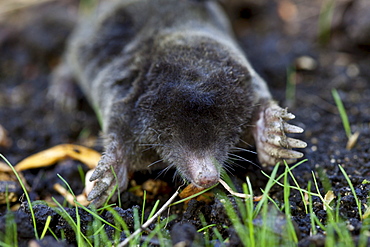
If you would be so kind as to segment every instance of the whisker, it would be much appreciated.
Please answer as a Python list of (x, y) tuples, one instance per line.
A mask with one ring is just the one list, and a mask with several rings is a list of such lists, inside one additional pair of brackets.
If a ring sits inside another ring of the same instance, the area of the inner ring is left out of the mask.
[(257, 154), (257, 152), (243, 148), (239, 147), (232, 147), (231, 150), (235, 150), (242, 151), (250, 153)]
[(229, 156), (227, 162), (231, 163), (229, 164), (227, 164), (225, 160), (225, 162), (234, 172), (234, 168), (231, 167), (236, 167), (245, 168), (245, 166), (243, 166), (243, 165), (236, 162), (234, 160), (239, 160), (240, 161), (241, 159), (234, 158), (234, 159), (230, 157)]
[(229, 156), (231, 153), (228, 153), (228, 156), (226, 160), (224, 162), (226, 165), (231, 166), (237, 166), (240, 164), (238, 164), (231, 158)]
[[(157, 179), (161, 176), (166, 174), (174, 165), (168, 165), (168, 166), (162, 169), (158, 174), (156, 178)], [(163, 161), (162, 159), (161, 161)]]
[(232, 161), (234, 160), (228, 159), (224, 161), (224, 165), (228, 166), (239, 165), (235, 163), (237, 162)]
[(173, 177), (172, 182), (175, 183), (178, 181), (183, 180), (181, 181), (186, 181), (187, 184), (188, 180), (183, 177), (179, 171), (175, 170), (174, 176)]
[(235, 166), (235, 162), (232, 162), (232, 164), (229, 164), (229, 161), (225, 161), (224, 164), (223, 169), (228, 173), (233, 173), (231, 172), (235, 170), (233, 167), (234, 164)]
[(250, 144), (242, 139), (239, 139), (239, 141), (243, 143), (249, 147), (253, 147), (254, 146)]
[(148, 165), (148, 168), (154, 165), (163, 161), (163, 159), (160, 159)]
[(143, 150), (142, 149), (142, 153), (147, 151), (153, 149), (153, 147), (148, 147), (150, 148), (147, 148)]
[[(231, 156), (233, 156), (231, 157), (228, 157), (232, 160), (242, 161), (246, 161), (248, 160), (240, 156), (233, 153), (230, 153), (227, 155)], [(233, 157), (235, 157), (233, 158), (232, 157)]]
[(253, 162), (247, 159), (235, 154), (231, 153), (229, 153), (229, 155), (234, 157), (238, 159), (238, 160), (245, 161), (261, 169), (262, 169), (262, 168)]

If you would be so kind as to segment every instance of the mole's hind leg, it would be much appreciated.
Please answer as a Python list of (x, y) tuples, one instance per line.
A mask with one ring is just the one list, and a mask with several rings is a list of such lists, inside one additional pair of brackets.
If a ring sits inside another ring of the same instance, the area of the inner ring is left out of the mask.
[(258, 114), (259, 114), (258, 119), (255, 123), (253, 134), (257, 150), (258, 158), (262, 165), (275, 165), (283, 160), (289, 163), (295, 162), (297, 158), (301, 158), (303, 154), (299, 152), (292, 150), (292, 148), (304, 148), (308, 145), (300, 140), (287, 137), (286, 134), (293, 133), (303, 133), (303, 128), (288, 124), (286, 121), (296, 118), (292, 113), (288, 113), (286, 109), (283, 109), (270, 99)]
[(77, 99), (76, 90), (77, 90), (74, 77), (72, 72), (70, 68), (65, 61), (56, 68), (52, 74), (51, 81), (48, 90), (47, 95), (48, 99), (53, 101), (56, 107), (65, 111), (74, 111), (77, 106)]

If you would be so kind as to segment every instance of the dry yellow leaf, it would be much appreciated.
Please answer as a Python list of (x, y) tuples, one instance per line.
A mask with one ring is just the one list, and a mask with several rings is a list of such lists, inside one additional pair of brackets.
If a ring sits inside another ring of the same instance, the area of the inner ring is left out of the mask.
[(331, 190), (330, 190), (325, 194), (324, 198), (325, 204), (324, 202), (323, 208), (326, 212), (327, 206), (328, 205), (335, 199), (335, 195), (333, 191)]
[[(251, 197), (251, 195), (242, 193), (240, 193), (233, 191), (231, 187), (227, 185), (227, 183), (221, 179), (219, 181), (222, 186), (232, 195), (237, 197), (247, 199)], [(259, 196), (254, 196), (253, 199), (254, 202), (258, 202), (262, 200), (263, 196), (263, 195)]]
[(194, 184), (190, 184), (186, 187), (185, 187), (179, 195), (179, 197), (183, 199), (184, 198), (189, 197), (205, 189), (206, 188), (201, 188), (194, 185)]
[[(188, 186), (184, 188), (184, 189), (179, 195), (179, 197), (183, 199), (189, 197), (202, 191), (206, 189), (204, 188), (198, 187), (193, 184), (189, 184)], [(210, 198), (214, 196), (213, 192), (206, 192), (200, 195), (195, 198), (197, 201), (203, 201), (207, 203), (211, 201)], [(187, 203), (191, 200), (188, 200), (184, 203)]]
[(28, 157), (23, 160), (16, 165), (15, 168), (18, 171), (35, 168), (45, 167), (54, 164), (58, 161), (66, 158), (70, 158), (78, 160), (83, 163), (87, 165), (90, 169), (94, 169), (101, 157), (101, 154), (98, 152), (89, 148), (77, 145), (71, 144), (61, 144), (35, 154)]
[(57, 183), (53, 185), (54, 189), (62, 195), (71, 205), (75, 206), (75, 204), (74, 200), (77, 199), (75, 200), (81, 204), (81, 205), (85, 206), (89, 205), (90, 202), (87, 199), (86, 195), (84, 194), (77, 195), (76, 197), (75, 197), (62, 186), (59, 184)]
[(369, 217), (370, 215), (370, 207), (368, 207), (365, 203), (364, 207), (365, 205), (366, 209), (362, 217), (362, 219), (365, 219)]
[(92, 175), (95, 170), (96, 169), (92, 169), (88, 171), (87, 172), (85, 175), (85, 187), (83, 191), (83, 194), (85, 194), (85, 196), (89, 194), (92, 190), (96, 183), (96, 180), (91, 182), (90, 179)]
[(360, 134), (359, 130), (358, 132), (357, 130), (355, 133), (350, 136), (346, 145), (346, 149), (349, 150), (350, 150), (354, 147), (357, 142), (358, 138)]
[(12, 169), (9, 167), (10, 166), (5, 163), (0, 161), (0, 172), (12, 172)]

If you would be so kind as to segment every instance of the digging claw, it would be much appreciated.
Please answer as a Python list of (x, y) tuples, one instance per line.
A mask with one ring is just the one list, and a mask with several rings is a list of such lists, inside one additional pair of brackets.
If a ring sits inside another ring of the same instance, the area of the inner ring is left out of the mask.
[[(283, 109), (279, 107), (282, 112), (278, 113), (277, 114), (276, 116), (288, 121), (289, 120), (295, 119), (295, 115), (291, 113), (289, 113), (288, 114), (287, 109)], [(279, 115), (280, 113), (280, 117)]]
[(109, 163), (104, 161), (106, 156), (103, 156), (101, 160), (99, 162), (95, 170), (90, 178), (90, 182), (91, 182), (103, 176), (103, 175), (109, 168)]
[(90, 178), (90, 182), (97, 180), (95, 185), (91, 192), (89, 193), (87, 198), (89, 201), (93, 201), (96, 207), (100, 207), (105, 203), (107, 199), (112, 197), (113, 200), (118, 194), (114, 192), (118, 185), (120, 191), (126, 189), (128, 182), (127, 166), (122, 157), (117, 149), (117, 145), (115, 142), (111, 142), (110, 146), (107, 147), (107, 151), (102, 157), (98, 164), (98, 165)]
[[(102, 206), (108, 198), (112, 197), (113, 200), (118, 195), (114, 191), (118, 185), (120, 191), (126, 189), (128, 181), (127, 172), (125, 165), (114, 163), (116, 164), (111, 165), (107, 164), (102, 165), (102, 169), (98, 170), (99, 166), (90, 179), (92, 181), (98, 179), (94, 187), (90, 193), (89, 193), (87, 198), (89, 201), (93, 201), (96, 207)], [(107, 169), (106, 167), (110, 168), (112, 165), (114, 173), (111, 169)], [(116, 181), (116, 178), (114, 174), (115, 173), (119, 181)]]
[(94, 187), (92, 191), (88, 194), (87, 200), (90, 201), (92, 201), (98, 197), (109, 188), (109, 184), (103, 183), (97, 183)]
[(289, 123), (283, 122), (283, 128), (285, 133), (302, 133), (304, 130), (301, 128), (297, 126), (288, 124)]
[(287, 138), (289, 145), (290, 148), (303, 148), (307, 147), (307, 143), (298, 139), (291, 138)]
[(296, 118), (293, 114), (287, 112), (287, 110), (280, 107), (276, 103), (272, 103), (260, 113), (260, 117), (256, 124), (254, 132), (254, 136), (257, 148), (258, 157), (262, 165), (273, 165), (284, 160), (288, 163), (292, 163), (296, 161), (296, 159), (303, 157), (303, 153), (291, 150), (293, 148), (304, 148), (308, 145), (303, 141), (296, 139), (287, 137), (286, 134), (293, 133), (302, 133), (303, 129), (297, 126), (284, 122)]

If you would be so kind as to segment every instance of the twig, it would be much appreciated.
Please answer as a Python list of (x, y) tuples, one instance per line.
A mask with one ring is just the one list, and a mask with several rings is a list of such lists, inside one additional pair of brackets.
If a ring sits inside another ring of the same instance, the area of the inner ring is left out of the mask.
[(230, 194), (234, 196), (242, 198), (247, 199), (251, 197), (252, 196), (247, 194), (241, 193), (239, 193), (234, 191), (228, 186), (226, 182), (220, 179), (219, 181)]
[(122, 242), (118, 245), (117, 246), (117, 247), (121, 247), (126, 246), (129, 242), (131, 240), (139, 234), (140, 234), (142, 230), (148, 228), (151, 223), (166, 210), (166, 209), (174, 200), (179, 193), (179, 189), (180, 189), (179, 187), (176, 191), (166, 203), (159, 209), (157, 213), (153, 215), (153, 217), (149, 219), (138, 229), (132, 234), (128, 237)]
[[(232, 195), (240, 198), (249, 199), (252, 195), (241, 193), (236, 192), (232, 190), (232, 188), (228, 186), (226, 182), (221, 179), (219, 181), (223, 187), (224, 186), (225, 189)], [(256, 202), (260, 201), (262, 199), (263, 195), (259, 196), (255, 196), (253, 197), (253, 201)]]

